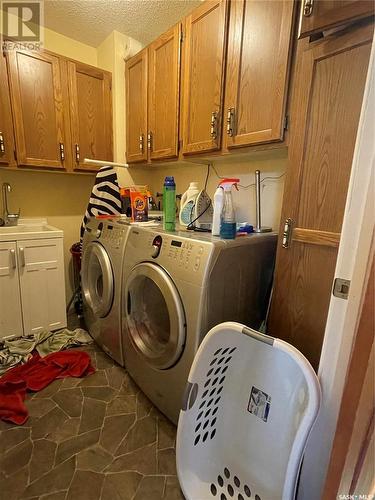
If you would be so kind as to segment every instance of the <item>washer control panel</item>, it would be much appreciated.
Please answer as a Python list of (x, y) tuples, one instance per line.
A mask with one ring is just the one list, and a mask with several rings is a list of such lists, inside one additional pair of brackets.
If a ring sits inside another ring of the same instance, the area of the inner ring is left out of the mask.
[(101, 230), (101, 233), (98, 239), (99, 239), (116, 248), (119, 248), (123, 239), (125, 236), (125, 229), (111, 224), (105, 224)]

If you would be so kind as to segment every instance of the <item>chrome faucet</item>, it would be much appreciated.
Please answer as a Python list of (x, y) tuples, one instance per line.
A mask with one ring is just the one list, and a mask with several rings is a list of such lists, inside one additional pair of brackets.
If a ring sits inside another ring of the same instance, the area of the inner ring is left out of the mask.
[(8, 205), (8, 193), (10, 193), (12, 189), (10, 184), (6, 182), (5, 181), (2, 185), (3, 199), (3, 216), (5, 224), (9, 226), (13, 226), (17, 225), (20, 214), (20, 210), (19, 208), (18, 213), (13, 213), (9, 212)]

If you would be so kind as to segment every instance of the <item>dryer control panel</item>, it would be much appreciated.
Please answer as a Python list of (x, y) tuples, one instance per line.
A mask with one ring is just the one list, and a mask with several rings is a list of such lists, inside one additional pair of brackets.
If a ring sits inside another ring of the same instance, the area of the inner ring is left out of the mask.
[[(200, 282), (202, 273), (204, 273), (209, 259), (214, 250), (214, 246), (211, 242), (205, 241), (199, 241), (177, 235), (172, 235), (164, 233), (161, 234), (149, 231), (148, 235), (146, 231), (142, 234), (146, 236), (147, 258), (151, 258), (174, 274), (183, 279), (193, 282)], [(138, 249), (142, 244), (140, 240), (144, 239), (139, 233), (138, 243)]]

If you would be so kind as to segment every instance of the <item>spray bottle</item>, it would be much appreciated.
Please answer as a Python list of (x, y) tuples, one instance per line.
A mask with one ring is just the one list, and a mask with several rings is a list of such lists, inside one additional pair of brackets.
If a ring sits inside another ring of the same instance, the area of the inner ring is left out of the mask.
[(233, 203), (232, 194), (232, 187), (234, 186), (238, 190), (237, 184), (241, 181), (238, 179), (224, 179), (220, 184), (220, 186), (223, 190), (223, 206), (221, 214), (220, 233), (220, 237), (223, 239), (235, 239), (236, 235), (236, 222), (235, 211)]

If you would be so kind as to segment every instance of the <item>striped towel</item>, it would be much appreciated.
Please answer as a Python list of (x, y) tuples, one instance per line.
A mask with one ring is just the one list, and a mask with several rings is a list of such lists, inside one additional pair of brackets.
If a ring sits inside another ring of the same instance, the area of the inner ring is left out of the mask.
[(88, 206), (81, 225), (80, 234), (80, 239), (81, 245), (86, 225), (91, 218), (100, 215), (119, 215), (121, 212), (121, 203), (120, 192), (118, 184), (117, 175), (114, 169), (108, 165), (100, 169), (96, 176), (95, 183), (93, 187)]

